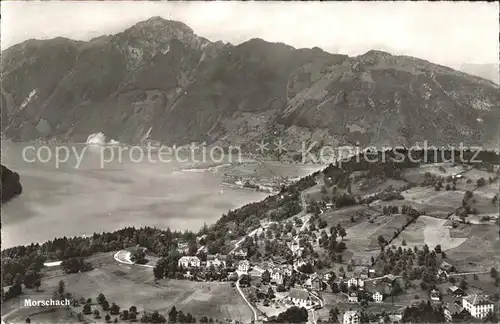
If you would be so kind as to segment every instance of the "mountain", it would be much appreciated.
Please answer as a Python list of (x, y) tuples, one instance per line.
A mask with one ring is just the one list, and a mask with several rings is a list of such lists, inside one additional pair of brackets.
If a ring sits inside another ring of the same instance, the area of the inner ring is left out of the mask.
[(471, 64), (467, 63), (460, 66), (460, 71), (487, 79), (499, 84), (499, 65), (494, 63), (488, 64)]
[(470, 144), (498, 143), (499, 95), (498, 86), (490, 81), (416, 58), (373, 51), (354, 57), (327, 53), (319, 48), (299, 49), (280, 43), (270, 43), (260, 39), (253, 39), (236, 46), (219, 42), (211, 42), (197, 35), (183, 23), (154, 17), (117, 34), (99, 37), (86, 42), (60, 38), (48, 40), (29, 40), (2, 51), (2, 121), (3, 136), (21, 140), (56, 138), (60, 140), (82, 142), (91, 134), (102, 132), (108, 137), (121, 142), (138, 143), (146, 137), (167, 144), (185, 144), (192, 141), (213, 143), (251, 145), (263, 139), (283, 138), (290, 149), (300, 149), (301, 143), (321, 140), (325, 143), (373, 145), (409, 145), (426, 140), (436, 145), (453, 144), (463, 141)]
[(22, 192), (22, 186), (19, 180), (19, 176), (17, 173), (10, 170), (6, 167), (0, 164), (1, 169), (0, 192), (0, 204), (7, 202)]

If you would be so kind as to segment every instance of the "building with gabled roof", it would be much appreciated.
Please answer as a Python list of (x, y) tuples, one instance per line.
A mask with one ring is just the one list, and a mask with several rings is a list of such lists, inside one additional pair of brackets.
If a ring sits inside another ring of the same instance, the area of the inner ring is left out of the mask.
[(473, 317), (477, 318), (482, 319), (489, 315), (490, 313), (494, 312), (494, 303), (487, 298), (486, 296), (482, 295), (474, 294), (467, 296), (462, 299), (462, 305)]
[(353, 303), (358, 303), (359, 299), (358, 300), (358, 296), (356, 292), (350, 292), (352, 293), (348, 294), (348, 302)]
[(211, 266), (218, 267), (226, 267), (226, 262), (227, 258), (226, 255), (217, 254), (215, 255), (207, 255), (206, 264), (206, 266), (207, 268)]
[(240, 260), (238, 264), (238, 271), (245, 273), (247, 273), (250, 268), (250, 264), (248, 260)]
[(303, 307), (311, 306), (312, 304), (308, 291), (304, 289), (295, 288), (291, 288), (288, 297), (287, 295), (287, 299), (291, 301), (294, 305), (298, 306)]
[(198, 257), (194, 256), (182, 256), (178, 261), (178, 266), (181, 266), (185, 268), (198, 267), (200, 267), (201, 263), (201, 261)]
[(359, 324), (360, 322), (360, 317), (357, 311), (354, 311), (351, 310), (347, 311), (343, 314), (342, 323), (345, 324)]
[(465, 308), (458, 304), (454, 303), (446, 303), (443, 307), (443, 311), (446, 322), (462, 322), (462, 320), (468, 316), (470, 316)]

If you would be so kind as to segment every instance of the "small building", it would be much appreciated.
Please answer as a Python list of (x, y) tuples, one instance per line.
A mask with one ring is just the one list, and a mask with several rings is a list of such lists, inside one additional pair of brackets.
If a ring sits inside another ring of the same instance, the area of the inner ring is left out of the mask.
[(350, 292), (352, 293), (348, 294), (348, 302), (353, 303), (358, 303), (359, 299), (358, 300), (358, 296), (356, 292)]
[(238, 264), (238, 271), (245, 273), (247, 273), (250, 268), (250, 264), (248, 260), (241, 260)]
[(247, 249), (241, 248), (235, 250), (230, 253), (231, 254), (235, 256), (244, 258), (247, 257)]
[(360, 318), (358, 312), (356, 311), (348, 310), (350, 311), (346, 311), (343, 315), (343, 318), (342, 323), (345, 324), (359, 324), (360, 322)]
[(376, 274), (375, 269), (369, 269), (368, 272), (368, 276), (371, 278), (376, 276)]
[(472, 316), (476, 318), (481, 319), (485, 318), (489, 314), (494, 311), (494, 303), (485, 296), (474, 294), (462, 298), (462, 305)]
[(311, 289), (317, 291), (321, 291), (323, 287), (323, 283), (321, 279), (318, 277), (313, 277), (315, 278), (311, 278)]
[(293, 272), (293, 267), (294, 266), (286, 264), (288, 265), (283, 265), (281, 268), (283, 272), (286, 276), (292, 276)]
[(443, 310), (444, 315), (446, 322), (461, 322), (469, 315), (467, 311), (461, 305), (454, 303), (448, 303), (444, 305)]
[(383, 300), (383, 295), (378, 291), (376, 291), (376, 292), (372, 294), (372, 299), (373, 297), (374, 302), (379, 303), (381, 303)]
[(439, 269), (436, 275), (438, 279), (443, 280), (447, 280), (449, 275), (447, 271), (442, 269)]
[(465, 296), (465, 294), (464, 290), (459, 287), (456, 286), (452, 286), (448, 288), (448, 291), (455, 297), (461, 297)]
[(440, 264), (440, 269), (446, 271), (448, 273), (454, 272), (455, 271), (455, 267), (453, 265), (446, 261), (442, 261), (441, 266)]
[(221, 255), (217, 254), (218, 255), (209, 255), (207, 256), (206, 265), (207, 268), (211, 266), (218, 267), (226, 267), (226, 259), (227, 259), (225, 255)]
[(201, 263), (201, 261), (198, 257), (194, 256), (182, 256), (178, 261), (178, 265), (183, 267), (186, 268), (195, 268), (200, 267)]
[(352, 277), (352, 278), (348, 280), (348, 287), (364, 287), (364, 280), (360, 278)]
[(288, 297), (287, 295), (287, 299), (293, 303), (295, 305), (301, 307), (305, 307), (313, 305), (309, 296), (309, 292), (305, 289), (291, 288)]
[(279, 285), (282, 284), (283, 284), (284, 278), (284, 272), (280, 269), (273, 269), (272, 273), (271, 274), (271, 282)]
[(430, 292), (430, 296), (431, 300), (436, 301), (440, 301), (441, 298), (440, 293), (438, 290), (434, 289)]

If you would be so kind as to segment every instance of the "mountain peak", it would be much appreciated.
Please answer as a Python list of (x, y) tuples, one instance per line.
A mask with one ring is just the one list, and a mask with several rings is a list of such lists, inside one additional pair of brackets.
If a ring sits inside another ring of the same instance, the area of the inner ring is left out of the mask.
[(194, 33), (192, 29), (188, 26), (182, 22), (173, 20), (169, 20), (159, 16), (155, 16), (143, 21), (138, 23), (131, 28), (136, 29), (143, 29), (141, 28), (163, 30), (167, 29), (172, 30), (180, 30), (187, 33), (192, 34)]

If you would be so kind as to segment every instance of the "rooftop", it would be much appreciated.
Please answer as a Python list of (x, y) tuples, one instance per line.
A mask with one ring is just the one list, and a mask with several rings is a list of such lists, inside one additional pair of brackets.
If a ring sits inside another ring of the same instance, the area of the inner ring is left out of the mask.
[(482, 295), (473, 294), (463, 298), (471, 304), (475, 306), (480, 305), (484, 305), (493, 304), (493, 302), (489, 300), (486, 296)]
[(309, 296), (309, 295), (308, 291), (303, 289), (291, 288), (289, 293), (289, 297), (294, 299), (307, 300), (308, 300)]

